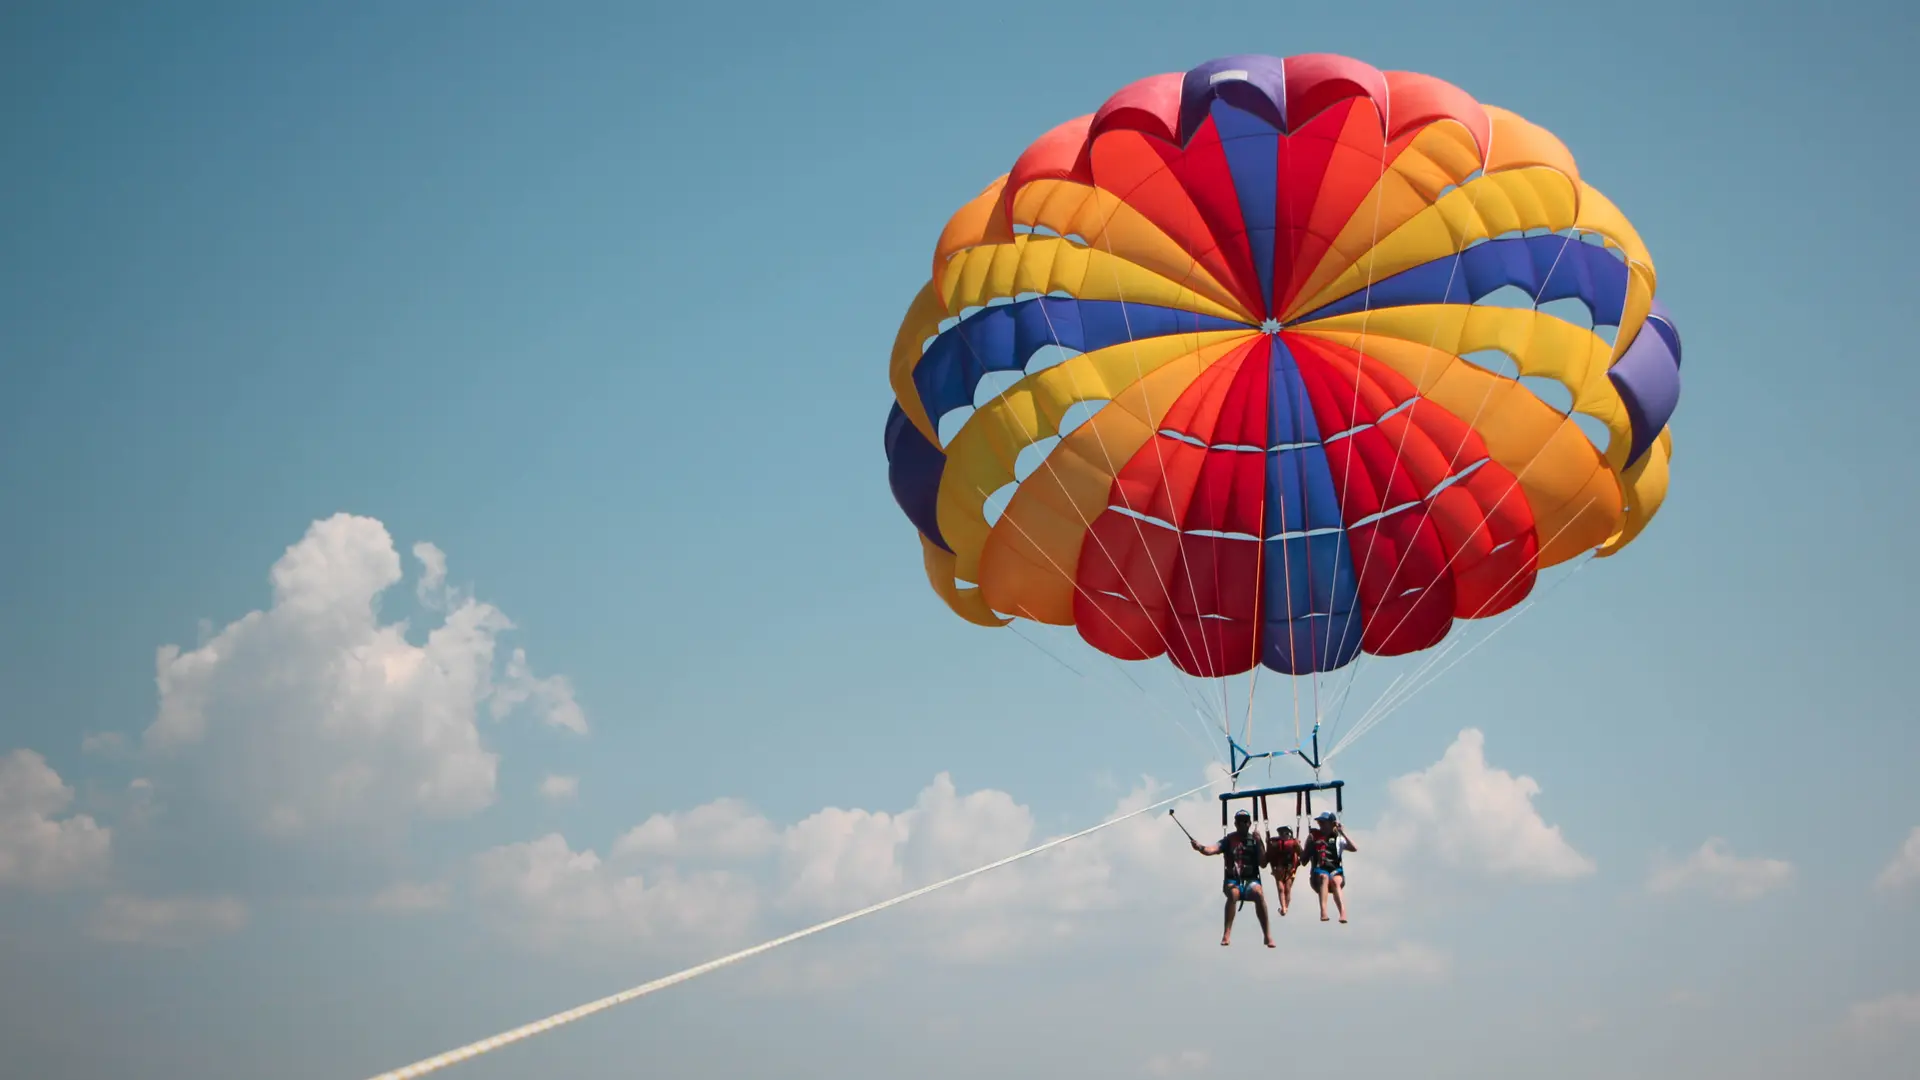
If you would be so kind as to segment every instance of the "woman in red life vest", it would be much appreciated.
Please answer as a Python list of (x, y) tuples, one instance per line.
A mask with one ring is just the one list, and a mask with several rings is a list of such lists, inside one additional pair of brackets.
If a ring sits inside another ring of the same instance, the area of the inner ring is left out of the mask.
[(1300, 842), (1294, 837), (1292, 827), (1282, 826), (1270, 840), (1268, 847), (1269, 860), (1277, 890), (1276, 903), (1278, 914), (1284, 917), (1290, 905), (1291, 888), (1301, 862), (1303, 853)]

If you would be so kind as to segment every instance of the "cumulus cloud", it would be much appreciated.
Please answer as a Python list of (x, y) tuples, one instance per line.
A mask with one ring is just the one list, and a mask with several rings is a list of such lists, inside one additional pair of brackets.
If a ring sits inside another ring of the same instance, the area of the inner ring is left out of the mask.
[(1920, 826), (1916, 826), (1909, 833), (1903, 845), (1877, 877), (1876, 885), (1880, 890), (1891, 892), (1905, 889), (1920, 881)]
[(630, 873), (608, 865), (594, 851), (573, 851), (562, 835), (550, 834), (537, 840), (494, 848), (475, 857), (472, 873), (475, 891), (497, 913), (507, 915), (514, 930), (539, 943), (623, 941), (651, 942), (728, 941), (740, 938), (752, 921), (756, 907), (752, 892), (733, 872), (712, 870), (684, 873), (673, 867)]
[(548, 724), (584, 732), (586, 723), (565, 679), (534, 677), (522, 650), (515, 650), (502, 677), (494, 677), (497, 639), (514, 625), (498, 608), (446, 588), (446, 556), (430, 543), (413, 547), (422, 569), (417, 592), (442, 613), (419, 645), (408, 639), (408, 621), (382, 622), (379, 601), (404, 576), (395, 544), (381, 521), (342, 513), (317, 522), (271, 567), (272, 604), (228, 624), (189, 651), (171, 644), (158, 651), (159, 713), (144, 735), (147, 748), (194, 767), (203, 790), (266, 832), (286, 835), (328, 826), (375, 826), (405, 821), (410, 814), (452, 818), (489, 806), (495, 796), (498, 755), (483, 744), (477, 719), (483, 705), (498, 716), (530, 702)]
[(1713, 837), (1683, 860), (1660, 859), (1647, 879), (1647, 889), (1656, 895), (1696, 890), (1725, 900), (1750, 901), (1786, 886), (1794, 877), (1794, 867), (1787, 861), (1769, 858), (1736, 856), (1723, 838)]
[(769, 853), (779, 841), (773, 824), (740, 799), (722, 798), (687, 811), (668, 814), (655, 814), (622, 835), (612, 846), (616, 856), (700, 861), (706, 859), (731, 860), (753, 859)]
[(1920, 1028), (1920, 993), (1895, 993), (1873, 1000), (1856, 1003), (1849, 1008), (1844, 1027), (1853, 1034), (1862, 1035)]
[(422, 541), (413, 546), (412, 553), (422, 566), (422, 573), (416, 584), (416, 598), (423, 607), (438, 610), (446, 608), (452, 599), (447, 590), (446, 582), (448, 565), (446, 554), (433, 543)]
[[(655, 814), (616, 838), (605, 856), (575, 849), (559, 834), (486, 852), (472, 868), (483, 896), (521, 925), (539, 926), (547, 938), (666, 940), (702, 929), (733, 947), (892, 897), (1034, 846), (1047, 837), (1029, 809), (1001, 790), (963, 791), (943, 772), (901, 811), (830, 806), (781, 826), (739, 799), (720, 799), (685, 811)], [(1072, 939), (1093, 940), (1124, 924), (1132, 947), (1180, 950), (1218, 934), (1218, 864), (1199, 859), (1159, 810), (914, 901), (917, 918), (866, 930), (872, 947), (954, 961), (987, 963)], [(1450, 958), (1440, 949), (1395, 937), (1392, 901), (1376, 884), (1381, 874), (1421, 883), (1452, 866), (1483, 876), (1488, 866), (1521, 880), (1560, 880), (1592, 872), (1592, 866), (1533, 808), (1534, 782), (1487, 766), (1478, 732), (1468, 732), (1434, 767), (1401, 779), (1381, 828), (1360, 840), (1369, 875), (1356, 924), (1323, 936), (1303, 927), (1280, 954), (1261, 952), (1258, 977), (1281, 979), (1308, 973), (1351, 980), (1438, 978), (1447, 972)], [(1182, 801), (1176, 811), (1204, 838), (1219, 801), (1207, 790)], [(1144, 780), (1114, 805), (1112, 815), (1139, 809), (1166, 797), (1165, 785)], [(1302, 882), (1292, 926), (1316, 903)], [(1249, 912), (1235, 930), (1259, 940)], [(1450, 846), (1437, 838), (1448, 829), (1463, 832)], [(1438, 857), (1412, 859), (1415, 849)]]
[(543, 797), (554, 802), (570, 801), (576, 798), (578, 794), (579, 782), (578, 777), (550, 774), (543, 778), (539, 790)]
[(1488, 765), (1483, 732), (1469, 728), (1460, 733), (1438, 762), (1425, 769), (1396, 778), (1387, 786), (1388, 807), (1374, 830), (1354, 831), (1362, 853), (1388, 871), (1380, 884), (1401, 887), (1406, 876), (1439, 869), (1471, 873), (1477, 881), (1493, 876), (1535, 882), (1568, 880), (1594, 874), (1596, 863), (1571, 845), (1559, 827), (1546, 823), (1533, 801), (1542, 789), (1532, 777), (1515, 775)]
[(0, 887), (15, 885), (48, 892), (92, 880), (105, 871), (110, 855), (111, 830), (84, 814), (60, 817), (74, 799), (74, 792), (39, 753), (18, 748), (0, 759)]
[(248, 923), (248, 909), (241, 900), (228, 896), (200, 897), (148, 897), (118, 895), (108, 897), (95, 912), (88, 929), (96, 939), (113, 943), (164, 946), (183, 946), (239, 931)]
[(399, 882), (382, 889), (371, 898), (368, 905), (374, 910), (392, 914), (414, 914), (443, 909), (448, 906), (450, 899), (450, 887), (445, 883), (431, 883)]
[(81, 743), (82, 753), (116, 755), (125, 748), (126, 738), (119, 732), (104, 732), (100, 733), (87, 733), (83, 735)]
[(522, 705), (532, 703), (544, 723), (580, 734), (587, 733), (587, 724), (582, 710), (575, 700), (571, 682), (563, 675), (536, 678), (530, 669), (524, 649), (515, 648), (509, 658), (503, 679), (493, 690), (490, 707), (495, 718), (501, 718)]

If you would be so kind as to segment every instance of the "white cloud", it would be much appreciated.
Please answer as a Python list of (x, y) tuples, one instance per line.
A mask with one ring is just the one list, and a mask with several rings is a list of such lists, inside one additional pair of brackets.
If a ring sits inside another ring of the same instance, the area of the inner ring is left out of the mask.
[(369, 907), (377, 911), (395, 914), (415, 914), (423, 912), (444, 909), (450, 901), (450, 887), (445, 883), (398, 882), (383, 889), (370, 898)]
[(1465, 729), (1456, 738), (1439, 761), (1428, 768), (1396, 778), (1387, 786), (1388, 806), (1374, 830), (1350, 830), (1369, 866), (1380, 866), (1379, 884), (1391, 890), (1406, 887), (1406, 875), (1430, 874), (1435, 869), (1470, 874), (1477, 883), (1493, 876), (1534, 882), (1568, 880), (1595, 873), (1595, 862), (1569, 844), (1559, 827), (1547, 824), (1532, 801), (1542, 790), (1534, 779), (1491, 767), (1486, 760), (1484, 735), (1477, 729)]
[(1856, 1035), (1869, 1034), (1920, 1027), (1920, 993), (1895, 993), (1874, 1000), (1857, 1003), (1850, 1006), (1844, 1027)]
[(1915, 826), (1909, 833), (1903, 845), (1879, 875), (1876, 883), (1878, 888), (1884, 891), (1897, 891), (1920, 882), (1920, 826)]
[(83, 753), (118, 754), (125, 746), (125, 738), (120, 732), (104, 732), (102, 733), (87, 733), (82, 736), (81, 747)]
[(515, 648), (509, 658), (502, 682), (496, 687), (492, 696), (491, 709), (496, 720), (523, 704), (532, 703), (544, 723), (584, 735), (588, 729), (583, 711), (575, 700), (571, 682), (563, 675), (536, 678), (530, 670), (524, 649)]
[(684, 812), (653, 815), (621, 836), (612, 847), (614, 856), (696, 861), (716, 859), (725, 861), (757, 858), (770, 852), (779, 842), (774, 825), (739, 799), (723, 798)]
[(472, 873), (476, 892), (497, 911), (508, 916), (511, 927), (538, 942), (550, 944), (571, 940), (601, 941), (614, 940), (680, 943), (692, 940), (733, 941), (745, 934), (756, 912), (752, 891), (736, 875), (721, 870), (684, 874), (672, 867), (644, 873), (624, 873), (608, 865), (591, 851), (574, 852), (561, 834), (550, 834), (537, 840), (498, 847), (475, 856)]
[(339, 514), (316, 522), (272, 567), (273, 604), (232, 622), (190, 651), (169, 645), (158, 652), (159, 711), (144, 737), (149, 748), (191, 763), (209, 793), (267, 832), (290, 834), (327, 826), (402, 824), (411, 813), (445, 817), (469, 814), (491, 804), (495, 795), (498, 755), (482, 744), (476, 717), (484, 704), (498, 714), (531, 700), (550, 724), (582, 732), (586, 724), (564, 678), (535, 679), (518, 649), (501, 680), (494, 677), (496, 641), (514, 625), (498, 608), (445, 590), (446, 556), (430, 544), (415, 545), (423, 599), (444, 601), (444, 613), (418, 646), (407, 639), (408, 622), (382, 623), (377, 610), (381, 596), (402, 579), (401, 561), (387, 529), (375, 519)]
[(1749, 901), (1786, 886), (1793, 878), (1795, 868), (1788, 862), (1772, 858), (1736, 856), (1723, 838), (1714, 837), (1709, 839), (1684, 860), (1676, 862), (1668, 859), (1658, 861), (1649, 876), (1646, 886), (1651, 893), (1661, 894), (1688, 891), (1700, 891), (1722, 899)]
[(19, 885), (39, 890), (54, 890), (85, 882), (102, 874), (108, 864), (112, 831), (84, 813), (60, 818), (74, 798), (74, 792), (39, 753), (18, 748), (0, 759), (0, 886)]
[(578, 794), (579, 782), (578, 777), (549, 774), (543, 778), (539, 788), (541, 795), (550, 801), (557, 802), (574, 800)]
[[(470, 871), (482, 909), (504, 929), (548, 946), (614, 943), (663, 950), (685, 945), (711, 956), (894, 896), (1034, 846), (1050, 836), (1028, 808), (1001, 790), (965, 791), (943, 772), (901, 810), (830, 806), (788, 823), (774, 822), (744, 801), (729, 798), (646, 818), (599, 852), (575, 849), (560, 833), (478, 855)], [(1130, 948), (1177, 963), (1219, 953), (1219, 862), (1196, 856), (1161, 809), (914, 901), (912, 915), (877, 919), (827, 954), (774, 960), (754, 984), (757, 993), (793, 993), (865, 980), (902, 962), (998, 963), (1063, 948), (1096, 947), (1121, 934)], [(1478, 732), (1466, 732), (1435, 766), (1400, 779), (1380, 824), (1351, 859), (1366, 872), (1351, 898), (1353, 925), (1320, 925), (1304, 874), (1296, 888), (1294, 914), (1273, 924), (1282, 949), (1264, 950), (1251, 911), (1237, 919), (1232, 962), (1244, 979), (1269, 984), (1306, 977), (1339, 982), (1438, 980), (1452, 969), (1447, 951), (1405, 936), (1400, 924), (1433, 908), (1434, 883), (1466, 877), (1483, 881), (1488, 867), (1519, 880), (1562, 880), (1592, 872), (1592, 866), (1533, 808), (1534, 782), (1487, 766)], [(1211, 789), (1182, 800), (1174, 809), (1204, 842), (1216, 836), (1219, 801)], [(1144, 779), (1112, 806), (1109, 816), (1136, 810), (1167, 796), (1166, 785)], [(1400, 882), (1398, 899), (1384, 883)]]
[(1212, 1061), (1210, 1053), (1202, 1049), (1188, 1049), (1172, 1054), (1155, 1055), (1146, 1062), (1145, 1069), (1150, 1076), (1163, 1077), (1198, 1075), (1206, 1072)]
[[(940, 774), (902, 811), (828, 807), (782, 827), (739, 799), (720, 799), (683, 812), (655, 814), (617, 838), (604, 861), (593, 851), (575, 851), (560, 834), (487, 852), (475, 864), (483, 895), (523, 923), (580, 936), (615, 933), (629, 940), (655, 940), (685, 932), (696, 912), (719, 907), (734, 945), (873, 903), (1031, 847), (1045, 838), (1030, 810), (1001, 790), (960, 791), (949, 774)], [(1218, 862), (1198, 858), (1160, 810), (915, 901), (918, 919), (882, 923), (863, 938), (872, 948), (966, 962), (994, 961), (1065, 941), (1125, 932), (1133, 946), (1183, 951), (1218, 934)], [(1316, 902), (1303, 880), (1296, 890), (1296, 914), (1275, 929), (1293, 937), (1278, 954), (1261, 951), (1258, 978), (1334, 973), (1344, 980), (1440, 978), (1451, 966), (1445, 951), (1395, 937), (1396, 904), (1383, 879), (1422, 885), (1455, 868), (1482, 880), (1488, 869), (1522, 879), (1557, 880), (1592, 872), (1592, 864), (1540, 818), (1531, 801), (1537, 785), (1487, 766), (1478, 732), (1465, 732), (1438, 764), (1399, 781), (1381, 828), (1360, 840), (1368, 881), (1355, 895), (1356, 924), (1327, 934), (1312, 914)], [(1186, 799), (1175, 809), (1206, 840), (1219, 803), (1211, 790)], [(1164, 798), (1163, 786), (1147, 780), (1118, 801), (1115, 816)], [(1236, 924), (1236, 940), (1259, 941), (1251, 912)], [(830, 976), (814, 972), (788, 982), (817, 982)]]
[(422, 606), (434, 610), (443, 610), (448, 607), (453, 599), (448, 593), (446, 583), (448, 565), (445, 553), (432, 543), (423, 541), (415, 544), (412, 549), (412, 554), (422, 565), (422, 574), (416, 584), (416, 597)]
[(235, 897), (145, 897), (118, 895), (108, 897), (95, 912), (89, 929), (96, 939), (115, 943), (178, 946), (192, 944), (213, 937), (237, 932), (246, 925), (248, 914), (247, 906)]

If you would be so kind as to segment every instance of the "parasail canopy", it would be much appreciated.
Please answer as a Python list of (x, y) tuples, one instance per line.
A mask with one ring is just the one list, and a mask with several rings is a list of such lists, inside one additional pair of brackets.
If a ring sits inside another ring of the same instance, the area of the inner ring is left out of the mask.
[(931, 586), (960, 617), (985, 626), (1023, 619), (1073, 628), (1092, 647), (1124, 660), (1166, 657), (1185, 674), (1218, 678), (1263, 667), (1292, 675), (1334, 670), (1364, 654), (1409, 654), (1441, 643), (1459, 620), (1496, 616), (1527, 598), (1541, 570), (1588, 552), (1607, 557), (1633, 542), (1666, 496), (1681, 349), (1646, 247), (1624, 215), (1582, 177), (1571, 153), (1549, 132), (1439, 79), (1325, 55), (1231, 57), (1139, 81), (1044, 135), (947, 223), (894, 343), (885, 441), (892, 492), (920, 536)]

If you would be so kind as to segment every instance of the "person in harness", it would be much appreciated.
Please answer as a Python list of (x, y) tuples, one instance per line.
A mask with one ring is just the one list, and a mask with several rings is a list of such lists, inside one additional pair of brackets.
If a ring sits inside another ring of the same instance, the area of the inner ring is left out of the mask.
[(1305, 856), (1310, 868), (1310, 882), (1319, 899), (1321, 921), (1328, 921), (1327, 901), (1330, 893), (1335, 902), (1341, 923), (1348, 923), (1344, 897), (1343, 851), (1357, 851), (1357, 846), (1353, 844), (1332, 812), (1323, 812), (1318, 816), (1305, 844)]
[(1242, 808), (1234, 817), (1235, 829), (1213, 845), (1202, 845), (1190, 839), (1193, 849), (1206, 856), (1223, 855), (1225, 907), (1222, 946), (1229, 945), (1237, 907), (1242, 901), (1254, 902), (1266, 946), (1275, 947), (1260, 881), (1260, 870), (1266, 859), (1262, 837), (1251, 830), (1251, 814)]
[(1303, 858), (1303, 852), (1299, 841), (1295, 838), (1291, 827), (1281, 826), (1276, 835), (1270, 838), (1267, 847), (1270, 865), (1276, 885), (1276, 910), (1280, 916), (1285, 916), (1290, 906), (1292, 886)]

